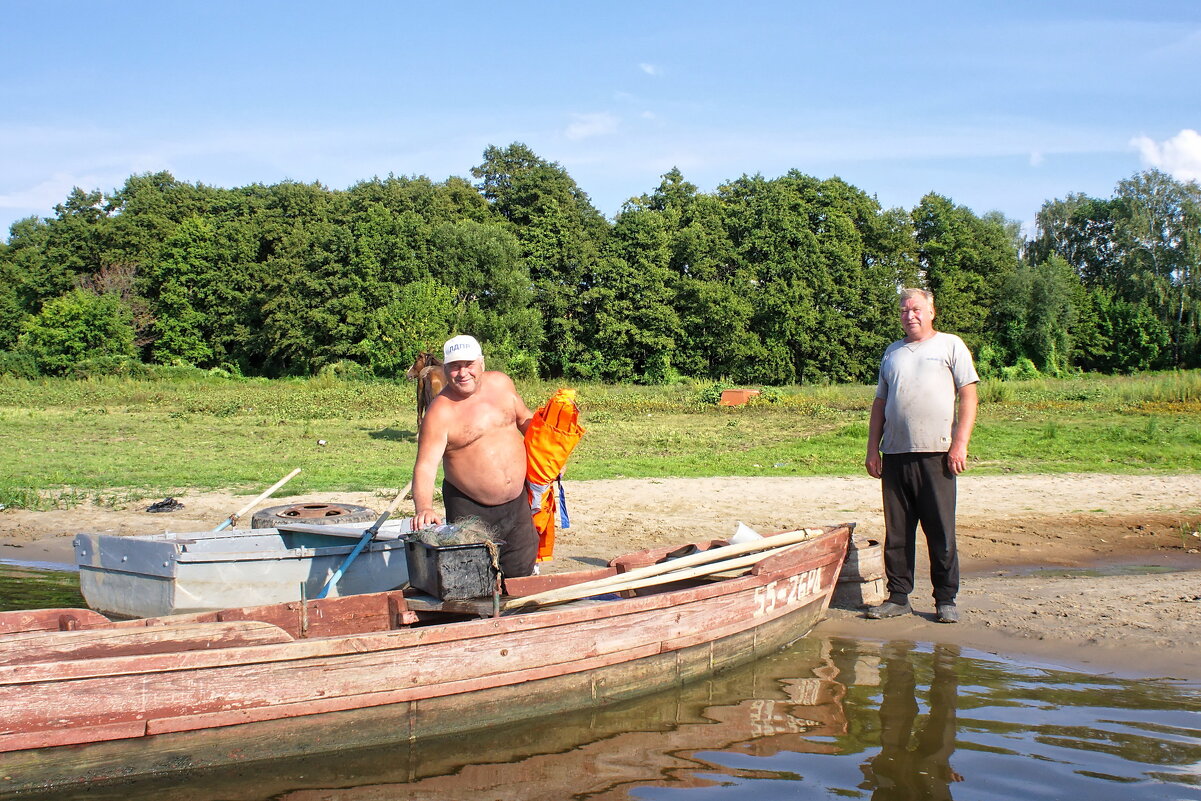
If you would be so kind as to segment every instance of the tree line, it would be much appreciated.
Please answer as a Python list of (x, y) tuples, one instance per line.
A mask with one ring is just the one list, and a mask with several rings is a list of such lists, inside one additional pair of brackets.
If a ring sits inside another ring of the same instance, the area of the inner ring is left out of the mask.
[(226, 189), (181, 181), (166, 172), (135, 175), (110, 194), (75, 188), (50, 217), (16, 221), (0, 254), (0, 373), (31, 376), (126, 372), (144, 364), (187, 365), (269, 377), (309, 375), (325, 370), (388, 378), (401, 376), (419, 350), (432, 349), (454, 332), (471, 332), (484, 341), (491, 364), (521, 376), (658, 383), (692, 377), (760, 384), (872, 381), (883, 347), (898, 337), (897, 288), (921, 285), (935, 292), (940, 328), (963, 335), (985, 375), (1059, 375), (1076, 370), (1117, 372), (1201, 366), (1199, 258), (1201, 245), (1201, 188), (1152, 170), (1121, 181), (1110, 199), (1073, 195), (1043, 204), (1032, 239), (998, 213), (979, 215), (941, 195), (929, 193), (912, 210), (882, 208), (872, 195), (837, 178), (821, 180), (794, 170), (776, 178), (745, 174), (705, 194), (673, 168), (652, 192), (628, 200), (612, 221), (603, 216), (563, 167), (517, 143), (487, 148), (471, 176), (436, 182), (424, 177), (372, 178), (344, 190), (291, 181)]

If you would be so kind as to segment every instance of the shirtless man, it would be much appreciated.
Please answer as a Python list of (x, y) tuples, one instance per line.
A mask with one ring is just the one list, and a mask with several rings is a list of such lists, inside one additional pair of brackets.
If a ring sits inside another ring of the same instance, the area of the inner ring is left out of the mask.
[(532, 574), (539, 543), (525, 489), (527, 459), (523, 439), (533, 415), (518, 394), (511, 379), (499, 371), (485, 371), (481, 346), (472, 336), (460, 335), (445, 342), (443, 366), (448, 383), (429, 405), (421, 425), (413, 481), (416, 528), (423, 528), (443, 522), (433, 508), (433, 488), (439, 460), (444, 470), (443, 495), (448, 523), (469, 516), (478, 516), (503, 541), (500, 550), (501, 571), (506, 578)]

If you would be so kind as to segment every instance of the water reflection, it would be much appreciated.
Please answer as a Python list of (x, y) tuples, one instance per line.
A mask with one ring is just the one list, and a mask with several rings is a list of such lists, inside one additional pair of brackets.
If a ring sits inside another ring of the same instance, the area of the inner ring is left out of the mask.
[(963, 781), (964, 777), (951, 769), (950, 758), (955, 749), (958, 690), (957, 664), (960, 652), (957, 646), (936, 645), (933, 654), (933, 676), (929, 687), (929, 713), (920, 723), (912, 643), (890, 643), (885, 650), (881, 684), (882, 696), (879, 707), (880, 747), (879, 753), (864, 764), (865, 787), (873, 790), (872, 801), (898, 801), (904, 799), (952, 799), (950, 784)]
[[(1201, 799), (1201, 690), (1194, 685), (1130, 681), (1042, 669), (947, 646), (812, 638), (745, 668), (637, 702), (438, 741), (410, 743), (403, 738), (403, 722), (382, 713), (329, 718), (322, 726), (306, 720), (256, 730), (250, 743), (231, 740), (232, 731), (196, 735), (179, 743), (179, 751), (252, 749), (264, 756), (293, 742), (313, 746), (312, 754), (163, 779), (53, 793), (55, 799), (83, 798), (132, 800), (169, 797), (176, 801), (383, 801), (387, 799), (676, 799), (870, 798), (897, 801), (921, 799)], [(331, 754), (328, 749), (338, 741), (374, 744)]]
[(72, 565), (9, 560), (0, 560), (0, 611), (46, 608), (73, 607), (82, 607), (86, 605), (80, 593), (78, 570)]

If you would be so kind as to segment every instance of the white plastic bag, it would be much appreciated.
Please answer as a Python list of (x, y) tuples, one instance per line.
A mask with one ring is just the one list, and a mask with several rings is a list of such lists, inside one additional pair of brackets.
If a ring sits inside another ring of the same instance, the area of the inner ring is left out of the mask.
[(735, 533), (729, 540), (729, 544), (740, 544), (762, 538), (762, 535), (758, 533), (740, 521), (739, 520)]

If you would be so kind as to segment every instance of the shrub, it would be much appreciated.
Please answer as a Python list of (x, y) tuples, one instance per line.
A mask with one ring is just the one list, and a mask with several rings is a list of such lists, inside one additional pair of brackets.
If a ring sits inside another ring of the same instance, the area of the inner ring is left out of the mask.
[(699, 388), (697, 395), (697, 401), (703, 405), (716, 405), (720, 400), (723, 391), (735, 388), (733, 384), (722, 382), (718, 382)]
[(772, 386), (761, 386), (759, 389), (759, 395), (751, 397), (751, 404), (774, 404), (778, 403), (783, 399), (784, 395), (780, 388)]
[(72, 365), (68, 372), (69, 377), (79, 379), (90, 379), (110, 377), (133, 378), (148, 378), (151, 374), (149, 367), (138, 360), (127, 356), (108, 355), (95, 357), (79, 361)]
[(0, 374), (25, 379), (34, 379), (40, 377), (36, 359), (27, 351), (16, 350), (0, 352)]
[(1029, 358), (1022, 357), (1017, 360), (1017, 363), (1011, 366), (1006, 366), (1001, 369), (1002, 378), (1007, 381), (1024, 380), (1030, 380), (1042, 377), (1041, 373)]
[(98, 295), (79, 289), (47, 302), (38, 315), (26, 321), (18, 348), (32, 354), (42, 372), (55, 375), (65, 374), (77, 363), (90, 358), (113, 356), (130, 357), (135, 355), (132, 314), (116, 295)]
[(370, 368), (350, 360), (340, 360), (323, 366), (318, 373), (318, 377), (325, 379), (335, 379), (347, 381), (363, 381), (372, 379), (373, 375)]

